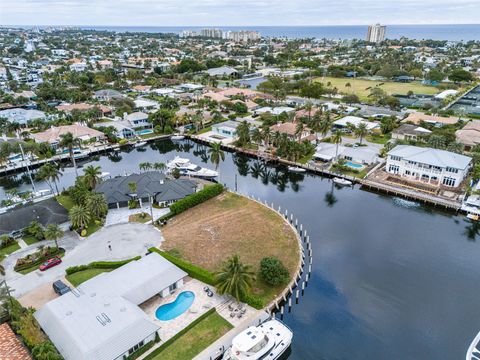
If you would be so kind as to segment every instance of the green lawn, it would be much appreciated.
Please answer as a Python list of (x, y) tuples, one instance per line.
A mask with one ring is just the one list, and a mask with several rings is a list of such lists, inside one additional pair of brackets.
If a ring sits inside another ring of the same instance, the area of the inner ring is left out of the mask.
[(368, 142), (385, 145), (391, 138), (391, 134), (384, 134), (386, 135), (380, 134), (374, 134), (367, 136), (366, 139)]
[[(390, 95), (397, 94), (406, 95), (409, 91), (413, 91), (416, 94), (426, 94), (433, 95), (439, 93), (439, 88), (424, 85), (417, 81), (409, 83), (405, 83), (386, 81), (377, 81), (361, 79), (325, 77), (326, 78), (318, 78), (314, 80), (322, 83), (326, 86), (330, 82), (332, 88), (337, 87), (338, 91), (344, 94), (356, 94), (362, 100), (368, 100), (368, 96), (370, 93), (370, 88), (378, 86)], [(350, 83), (351, 87), (345, 87), (346, 83)]]
[(66, 279), (74, 286), (76, 287), (82, 283), (102, 273), (111, 271), (114, 269), (88, 269), (86, 270), (81, 271), (68, 275), (66, 275)]
[(0, 249), (0, 257), (8, 255), (19, 249), (20, 249), (20, 247), (17, 242), (15, 242), (10, 245)]
[(219, 338), (228, 332), (233, 326), (215, 312), (213, 312), (207, 316), (182, 335), (169, 344), (167, 343), (165, 347), (160, 347), (161, 351), (157, 351), (153, 357), (147, 357), (148, 360), (189, 360), (193, 358)]
[(27, 245), (31, 245), (38, 242), (38, 238), (37, 240), (34, 236), (29, 236), (31, 235), (27, 236), (22, 237), (22, 238)]
[(59, 202), (62, 206), (68, 210), (70, 210), (75, 204), (69, 195), (59, 195), (55, 197), (58, 203)]

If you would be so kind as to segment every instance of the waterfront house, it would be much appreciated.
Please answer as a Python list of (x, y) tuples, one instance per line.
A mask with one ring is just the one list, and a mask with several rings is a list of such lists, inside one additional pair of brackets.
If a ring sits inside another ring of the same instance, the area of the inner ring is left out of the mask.
[(80, 139), (82, 141), (101, 141), (105, 139), (105, 134), (95, 129), (90, 128), (79, 124), (75, 124), (71, 125), (68, 125), (53, 127), (43, 132), (36, 133), (32, 133), (31, 136), (37, 143), (49, 143), (53, 148), (57, 148), (58, 144), (61, 140), (61, 136), (70, 133), (76, 138)]
[(80, 111), (88, 111), (97, 108), (101, 111), (103, 115), (111, 114), (112, 110), (112, 109), (104, 105), (93, 105), (85, 103), (78, 103), (74, 104), (63, 104), (56, 106), (56, 110), (62, 111), (68, 114), (75, 110)]
[(233, 76), (237, 76), (239, 72), (235, 69), (231, 67), (225, 66), (220, 66), (222, 67), (213, 68), (206, 70), (206, 73), (210, 76), (214, 77)]
[(407, 141), (423, 141), (427, 136), (431, 134), (431, 131), (422, 127), (416, 125), (410, 124), (402, 124), (401, 126), (392, 131), (392, 139), (402, 140)]
[(371, 146), (353, 147), (349, 147), (339, 144), (338, 147), (338, 153), (336, 144), (321, 142), (317, 146), (314, 158), (323, 162), (328, 162), (340, 159), (343, 159), (352, 163), (364, 165), (370, 165), (378, 162), (378, 155), (379, 157), (378, 148)]
[(229, 120), (224, 122), (212, 125), (212, 130), (213, 132), (222, 136), (226, 136), (230, 138), (234, 138), (236, 135), (236, 130), (237, 128), (240, 124), (240, 122), (232, 121), (233, 120)]
[(480, 121), (475, 120), (468, 123), (462, 129), (455, 132), (456, 140), (460, 144), (464, 145), (466, 151), (470, 151), (476, 145), (480, 144)]
[(281, 134), (286, 134), (289, 139), (295, 141), (313, 141), (316, 139), (314, 134), (311, 134), (311, 130), (308, 128), (306, 126), (300, 134), (296, 134), (297, 124), (293, 122), (286, 122), (284, 123), (279, 123), (271, 126), (270, 129), (272, 133), (278, 132)]
[(349, 130), (349, 126), (359, 127), (361, 124), (365, 124), (367, 128), (367, 130), (372, 131), (379, 130), (380, 126), (377, 122), (370, 122), (360, 117), (352, 116), (346, 116), (342, 118), (333, 122), (333, 129), (338, 129), (342, 130), (347, 131)]
[(48, 117), (46, 115), (43, 111), (35, 110), (28, 110), (21, 108), (13, 108), (0, 111), (0, 118), (4, 118), (8, 121), (12, 123), (17, 123), (21, 125), (26, 125), (29, 121), (38, 120), (44, 120)]
[(141, 112), (136, 112), (129, 114), (125, 113), (124, 116), (124, 120), (128, 121), (128, 122), (132, 128), (136, 129), (138, 128), (142, 128), (147, 127), (151, 129), (152, 125), (148, 120), (148, 114)]
[(388, 153), (386, 167), (386, 171), (392, 175), (414, 181), (419, 181), (436, 186), (458, 187), (466, 177), (471, 166), (472, 158), (459, 154), (443, 150), (404, 145), (398, 145)]
[[(118, 208), (127, 206), (130, 200), (138, 199), (141, 204), (148, 203), (152, 197), (154, 202), (161, 206), (167, 206), (183, 198), (196, 192), (197, 184), (195, 181), (187, 179), (170, 179), (166, 177), (164, 173), (157, 171), (148, 171), (148, 172), (132, 174), (128, 176), (120, 176), (106, 180), (99, 184), (95, 191), (104, 195), (109, 208)], [(133, 194), (128, 184), (133, 182), (137, 184), (137, 192)]]
[(76, 290), (67, 293), (47, 303), (33, 314), (38, 322), (65, 360), (115, 360), (124, 359), (147, 344), (155, 340), (160, 325), (147, 315), (139, 306), (156, 296), (165, 297), (183, 286), (187, 273), (156, 253), (152, 253), (138, 260), (133, 261), (110, 272), (105, 272), (79, 285)]

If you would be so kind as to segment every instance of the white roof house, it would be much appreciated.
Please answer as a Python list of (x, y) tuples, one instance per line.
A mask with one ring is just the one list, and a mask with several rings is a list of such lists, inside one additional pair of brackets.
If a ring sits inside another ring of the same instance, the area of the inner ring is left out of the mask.
[(233, 75), (238, 74), (238, 71), (235, 69), (231, 67), (225, 66), (220, 66), (222, 67), (212, 68), (205, 71), (211, 76), (229, 76)]
[(284, 107), (262, 107), (260, 108), (255, 110), (254, 113), (258, 115), (261, 114), (266, 113), (270, 113), (273, 115), (279, 115), (283, 113), (288, 113), (296, 110), (294, 109), (296, 108), (282, 106)]
[(452, 89), (448, 89), (434, 96), (436, 99), (440, 99), (441, 100), (445, 99), (450, 96), (454, 96), (458, 94), (459, 92), (456, 90)]
[(455, 153), (443, 150), (428, 148), (406, 145), (398, 145), (388, 153), (389, 157), (395, 156), (407, 161), (435, 166), (442, 168), (448, 168), (446, 167), (462, 170), (464, 170), (468, 168), (472, 160), (470, 157)]
[(337, 127), (347, 127), (349, 123), (357, 127), (362, 123), (366, 124), (368, 130), (372, 130), (377, 129), (379, 128), (379, 124), (375, 122), (369, 122), (362, 118), (354, 116), (346, 116), (342, 118), (333, 122), (333, 125)]
[(9, 122), (14, 123), (18, 123), (24, 125), (29, 121), (36, 120), (36, 119), (45, 120), (47, 116), (43, 111), (35, 110), (29, 110), (21, 108), (11, 108), (13, 109), (8, 109), (0, 111), (0, 118), (6, 118)]
[(371, 164), (377, 162), (379, 154), (378, 149), (371, 147), (349, 147), (339, 144), (338, 149), (338, 155), (337, 152), (337, 145), (332, 143), (328, 143), (322, 142), (317, 146), (314, 158), (324, 161), (328, 162), (334, 159), (337, 153), (338, 158), (348, 159), (355, 162), (363, 164)]
[(113, 360), (121, 357), (136, 345), (152, 340), (159, 327), (137, 306), (155, 295), (169, 289), (170, 285), (182, 282), (187, 274), (158, 254), (153, 253), (137, 261), (131, 262), (109, 273), (103, 273), (83, 283), (75, 290), (57, 298), (49, 302), (36, 312), (35, 316), (40, 325), (66, 360)]

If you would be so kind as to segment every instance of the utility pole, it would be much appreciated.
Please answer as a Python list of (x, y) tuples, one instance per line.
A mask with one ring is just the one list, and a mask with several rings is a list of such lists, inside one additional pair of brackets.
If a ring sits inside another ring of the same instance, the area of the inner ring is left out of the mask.
[(236, 193), (238, 189), (237, 182), (237, 174), (235, 174), (235, 191)]
[(19, 142), (20, 151), (21, 149), (22, 158), (25, 163), (27, 171), (33, 190), (33, 192), (36, 192), (36, 190), (32, 176), (28, 165), (28, 160), (25, 159), (25, 156), (22, 144), (20, 143)]

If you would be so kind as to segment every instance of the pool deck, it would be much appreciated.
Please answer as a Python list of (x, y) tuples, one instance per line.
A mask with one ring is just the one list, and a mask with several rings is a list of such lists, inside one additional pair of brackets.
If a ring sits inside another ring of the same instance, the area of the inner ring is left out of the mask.
[[(235, 307), (236, 303), (234, 299), (229, 296), (217, 295), (212, 287), (209, 288), (214, 291), (214, 295), (209, 298), (203, 289), (206, 285), (198, 280), (186, 278), (184, 286), (176, 291), (168, 297), (164, 298), (157, 296), (140, 305), (141, 309), (161, 328), (158, 331), (162, 343), (169, 339), (186, 327), (192, 322), (213, 307), (216, 307), (218, 313), (234, 326), (238, 326), (244, 319), (253, 315), (258, 311), (244, 304), (246, 310), (245, 314), (240, 318), (236, 316), (232, 318), (231, 315), (232, 311), (229, 310), (228, 305), (231, 305)], [(181, 315), (174, 319), (166, 321), (157, 320), (155, 313), (159, 306), (173, 302), (180, 293), (186, 291), (191, 291), (196, 295), (193, 303), (190, 308)]]

